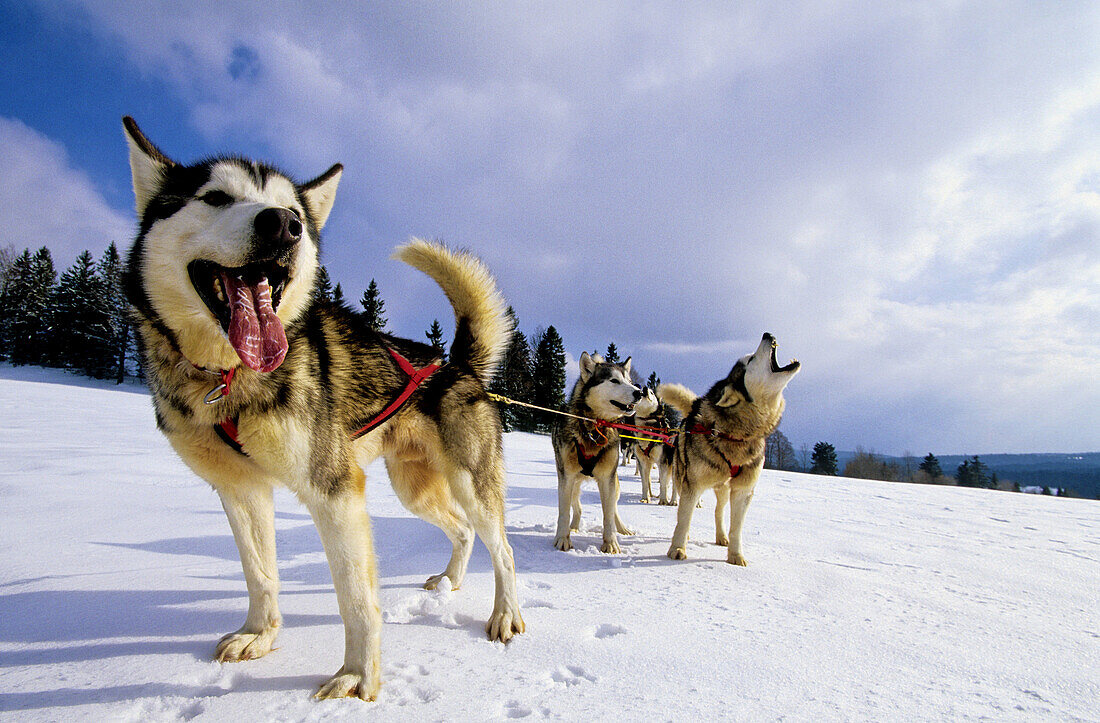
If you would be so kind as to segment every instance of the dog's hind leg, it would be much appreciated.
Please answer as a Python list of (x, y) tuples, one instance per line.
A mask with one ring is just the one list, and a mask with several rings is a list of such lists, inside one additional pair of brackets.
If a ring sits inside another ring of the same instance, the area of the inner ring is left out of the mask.
[(652, 497), (651, 488), (651, 478), (652, 464), (647, 460), (643, 462), (641, 456), (637, 456), (636, 461), (637, 473), (641, 480), (642, 486), (641, 501), (644, 503), (649, 503)]
[(516, 588), (514, 555), (506, 535), (504, 524), (504, 473), (502, 461), (497, 461), (493, 469), (483, 470), (480, 475), (482, 484), (477, 485), (472, 474), (464, 471), (456, 474), (451, 479), (452, 492), (464, 509), (478, 536), (486, 546), (493, 564), (495, 583), (494, 607), (485, 629), (490, 640), (498, 640), (506, 643), (516, 634), (524, 632), (525, 624), (521, 615)]
[(570, 531), (579, 531), (582, 517), (582, 509), (580, 501), (580, 497), (582, 489), (582, 483), (578, 479), (573, 486), (571, 498), (571, 519), (569, 527)]
[(730, 543), (726, 530), (725, 512), (730, 498), (730, 486), (726, 484), (714, 488), (716, 500), (715, 518), (716, 544), (720, 546), (726, 546)]
[(571, 476), (559, 469), (558, 499), (559, 509), (554, 545), (557, 550), (566, 551), (573, 548), (570, 538), (571, 522), (571, 516), (574, 498), (577, 497), (578, 518), (576, 522), (579, 526), (579, 508), (580, 478)]
[(271, 485), (261, 482), (246, 482), (221, 487), (217, 490), (228, 518), (239, 551), (249, 596), (249, 607), (245, 623), (238, 631), (228, 634), (219, 641), (215, 653), (215, 659), (220, 662), (233, 662), (259, 658), (269, 653), (282, 623), (276, 599), (279, 591), (278, 569), (276, 559), (273, 498)]
[(445, 576), (449, 579), (452, 590), (458, 590), (463, 581), (474, 542), (475, 532), (463, 509), (454, 498), (446, 478), (422, 459), (403, 460), (395, 456), (386, 458), (386, 465), (391, 484), (404, 506), (423, 519), (439, 527), (447, 536), (453, 546), (451, 558), (444, 572), (429, 577), (424, 585), (425, 589), (434, 590)]
[(733, 487), (729, 494), (730, 504), (730, 522), (729, 543), (727, 557), (727, 563), (746, 567), (747, 562), (742, 553), (741, 534), (744, 517), (754, 493), (754, 485), (747, 488)]
[(301, 497), (311, 513), (319, 533), (330, 567), (345, 631), (345, 649), (344, 664), (331, 679), (321, 686), (315, 697), (324, 699), (356, 696), (364, 700), (374, 700), (380, 687), (380, 643), (381, 613), (379, 603), (377, 571), (370, 522), (365, 505), (363, 470), (355, 466), (340, 488), (332, 491), (311, 491)]

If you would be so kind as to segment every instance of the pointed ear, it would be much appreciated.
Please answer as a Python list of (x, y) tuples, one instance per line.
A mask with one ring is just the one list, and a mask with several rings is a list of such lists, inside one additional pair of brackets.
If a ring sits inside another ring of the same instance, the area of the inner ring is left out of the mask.
[(628, 356), (626, 360), (622, 363), (622, 367), (624, 376), (628, 381), (630, 380), (631, 366), (631, 361), (632, 357)]
[(129, 147), (129, 155), (135, 198), (135, 205), (138, 216), (142, 216), (150, 201), (161, 188), (165, 171), (177, 164), (162, 153), (153, 143), (149, 141), (131, 117), (124, 116), (123, 123)]
[(334, 165), (323, 174), (301, 186), (299, 192), (307, 205), (319, 228), (324, 227), (334, 203), (337, 188), (344, 167), (340, 163)]
[(590, 354), (586, 351), (581, 354), (579, 361), (580, 377), (582, 381), (587, 381), (591, 376), (597, 363)]
[(725, 408), (734, 406), (742, 401), (742, 395), (731, 387), (728, 384), (723, 391), (721, 398), (715, 403), (719, 407)]

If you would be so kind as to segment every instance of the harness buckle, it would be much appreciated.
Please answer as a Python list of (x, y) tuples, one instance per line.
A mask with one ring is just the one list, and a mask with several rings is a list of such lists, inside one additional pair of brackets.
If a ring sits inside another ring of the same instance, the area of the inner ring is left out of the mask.
[(209, 391), (202, 400), (205, 405), (211, 405), (219, 403), (227, 394), (228, 384), (223, 382)]

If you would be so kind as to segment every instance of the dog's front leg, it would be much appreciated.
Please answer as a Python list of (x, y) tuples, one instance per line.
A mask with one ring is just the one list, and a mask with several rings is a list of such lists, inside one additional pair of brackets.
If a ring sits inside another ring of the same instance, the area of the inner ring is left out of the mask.
[(663, 505), (671, 505), (675, 504), (675, 493), (671, 484), (671, 465), (665, 464), (658, 464), (659, 490), (659, 497), (658, 504)]
[(315, 697), (323, 699), (356, 696), (364, 700), (375, 700), (380, 686), (380, 641), (381, 613), (379, 603), (377, 573), (370, 522), (366, 511), (362, 469), (356, 467), (353, 474), (340, 489), (328, 493), (314, 492), (303, 500), (309, 509), (318, 530), (329, 564), (345, 629), (345, 662), (336, 674), (320, 688)]
[[(617, 511), (617, 504), (619, 493), (618, 479), (613, 468), (610, 474), (602, 476), (597, 479), (601, 500), (603, 515), (603, 544), (601, 548), (601, 552), (612, 554), (622, 553), (619, 545), (616, 532), (621, 524)], [(622, 534), (632, 534), (629, 530)]]
[(217, 489), (228, 518), (239, 552), (249, 596), (249, 607), (245, 623), (238, 631), (228, 634), (219, 641), (215, 653), (215, 659), (220, 662), (234, 662), (258, 658), (270, 652), (282, 622), (277, 603), (279, 584), (275, 545), (274, 514), (272, 486), (261, 482), (240, 482)]
[(673, 535), (670, 547), (667, 554), (671, 559), (686, 559), (686, 548), (692, 516), (697, 502), (703, 491), (696, 485), (681, 485), (679, 505), (677, 511), (677, 523)]

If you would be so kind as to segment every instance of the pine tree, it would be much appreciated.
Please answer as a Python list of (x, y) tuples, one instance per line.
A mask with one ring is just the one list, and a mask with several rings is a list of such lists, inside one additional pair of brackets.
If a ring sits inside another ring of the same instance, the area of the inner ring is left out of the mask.
[(810, 472), (814, 474), (838, 476), (838, 463), (835, 449), (833, 445), (823, 441), (818, 441), (814, 446), (811, 458), (812, 465)]
[(970, 474), (971, 486), (981, 488), (991, 488), (988, 466), (981, 462), (978, 456), (976, 455), (971, 458), (969, 475)]
[(964, 459), (957, 469), (957, 478), (959, 486), (971, 487), (976, 485), (973, 484), (970, 464), (969, 460)]
[(375, 280), (372, 278), (360, 302), (364, 309), (364, 315), (367, 323), (371, 328), (377, 332), (382, 333), (386, 332), (387, 319), (384, 314), (384, 309), (385, 305), (381, 297)]
[[(555, 327), (550, 326), (543, 331), (537, 331), (532, 341), (535, 350), (532, 373), (533, 379), (533, 404), (553, 409), (561, 409), (565, 403), (565, 355), (563, 342)], [(538, 428), (546, 429), (550, 427), (552, 422), (544, 415)]]
[(24, 250), (22, 255), (16, 254), (13, 247), (7, 246), (0, 253), (0, 360), (9, 358), (11, 351), (11, 336), (13, 332), (12, 326), (15, 315), (15, 307), (18, 297), (15, 290), (16, 286), (21, 283), (29, 273), (31, 258), (28, 250)]
[(105, 377), (114, 378), (119, 385), (125, 380), (127, 358), (130, 354), (131, 346), (130, 321), (128, 311), (128, 303), (122, 283), (122, 261), (116, 246), (112, 241), (101, 259), (97, 271), (105, 286), (105, 297), (109, 311), (110, 324), (109, 357), (105, 366)]
[(621, 360), (619, 356), (617, 348), (614, 342), (609, 343), (605, 357), (605, 361), (609, 363), (619, 363)]
[(0, 304), (5, 309), (4, 332), (9, 358), (13, 365), (43, 364), (49, 355), (48, 344), (52, 321), (52, 297), (56, 276), (51, 254), (45, 246), (33, 255), (27, 249), (17, 258), (11, 267)]
[(315, 284), (314, 295), (317, 300), (324, 301), (333, 301), (333, 291), (330, 276), (326, 267), (322, 265), (319, 270)]
[(657, 375), (655, 371), (651, 373), (646, 382), (646, 386), (655, 392), (660, 385), (661, 381)]
[[(518, 328), (518, 319), (510, 306), (507, 311), (512, 330), (510, 341), (500, 368), (490, 384), (490, 391), (512, 400), (533, 403), (533, 388), (531, 351), (526, 337)], [(504, 431), (520, 430), (525, 431), (533, 431), (536, 418), (532, 411), (520, 406), (505, 404), (500, 406), (500, 414)]]
[(332, 299), (334, 303), (341, 306), (345, 304), (345, 300), (341, 285), (342, 284), (338, 283), (334, 287), (332, 295)]
[(443, 339), (443, 330), (438, 319), (434, 319), (432, 325), (425, 334), (429, 342), (438, 352), (442, 360), (446, 362), (447, 355), (446, 352), (446, 344)]
[(53, 308), (54, 332), (50, 335), (49, 360), (51, 364), (81, 371), (90, 376), (101, 378), (105, 376), (113, 358), (112, 349), (111, 311), (105, 281), (99, 276), (91, 253), (85, 249), (77, 258), (73, 265), (63, 273), (54, 293)]
[(932, 479), (936, 479), (943, 476), (942, 468), (938, 459), (930, 452), (923, 460), (919, 466), (919, 470), (923, 471)]

